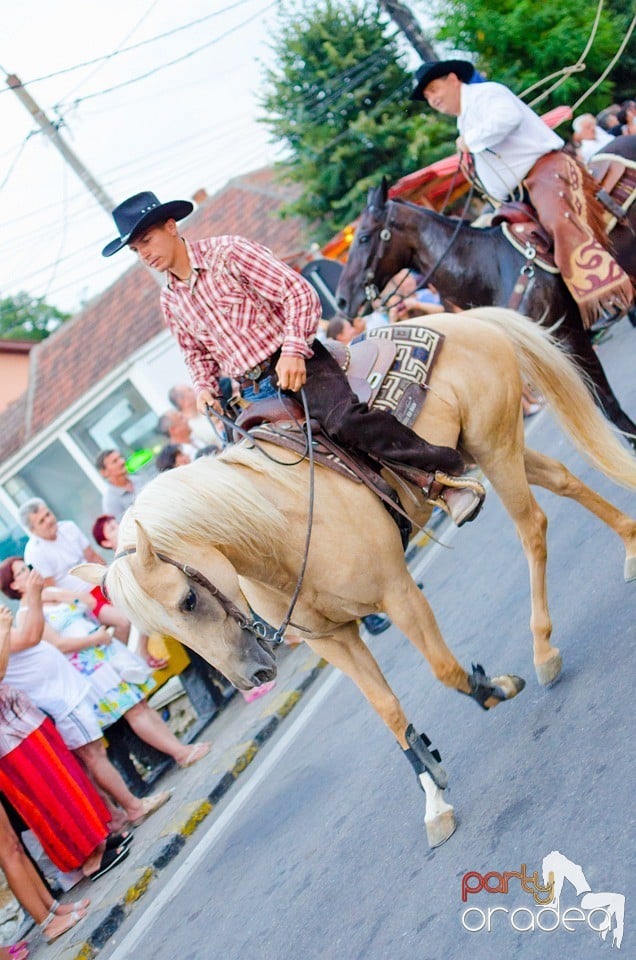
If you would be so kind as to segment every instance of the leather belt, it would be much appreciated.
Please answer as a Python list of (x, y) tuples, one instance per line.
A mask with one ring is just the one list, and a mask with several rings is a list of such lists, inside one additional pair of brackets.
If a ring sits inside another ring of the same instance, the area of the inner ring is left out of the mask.
[(245, 373), (238, 381), (240, 389), (244, 390), (251, 387), (257, 394), (259, 381), (269, 376), (273, 371), (274, 367), (270, 358), (268, 358)]

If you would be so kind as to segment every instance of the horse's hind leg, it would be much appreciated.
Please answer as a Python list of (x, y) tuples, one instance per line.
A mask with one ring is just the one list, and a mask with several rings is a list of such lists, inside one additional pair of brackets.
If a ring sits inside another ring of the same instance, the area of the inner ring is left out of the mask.
[(547, 519), (533, 496), (528, 484), (523, 456), (523, 427), (519, 420), (512, 449), (499, 447), (479, 457), (480, 464), (502, 501), (514, 523), (528, 563), (531, 593), (531, 619), (530, 623), (533, 639), (534, 666), (539, 682), (544, 685), (551, 683), (559, 676), (562, 664), (560, 651), (551, 644), (552, 625), (548, 608), (546, 579), (547, 545), (546, 541)]
[(425, 824), (430, 847), (439, 846), (451, 836), (456, 826), (453, 808), (443, 799), (443, 791), (446, 785), (446, 775), (439, 762), (439, 754), (428, 749), (430, 742), (424, 735), (418, 736), (406, 717), (399, 701), (385, 679), (375, 659), (360, 637), (357, 625), (352, 623), (339, 628), (329, 637), (307, 639), (307, 643), (314, 651), (351, 678), (393, 734), (404, 754), (415, 771), (426, 796)]
[(575, 501), (596, 516), (620, 537), (625, 547), (626, 555), (624, 569), (624, 577), (626, 581), (636, 580), (636, 521), (621, 511), (587, 486), (560, 462), (526, 447), (524, 459), (528, 483), (540, 486), (562, 497), (566, 497)]

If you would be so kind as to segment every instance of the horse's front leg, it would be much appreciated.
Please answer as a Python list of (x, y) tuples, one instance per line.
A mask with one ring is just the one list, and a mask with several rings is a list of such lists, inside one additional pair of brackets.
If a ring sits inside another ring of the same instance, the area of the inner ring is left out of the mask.
[(445, 685), (471, 697), (484, 709), (491, 709), (503, 701), (514, 698), (525, 686), (525, 681), (516, 675), (506, 674), (490, 678), (480, 665), (474, 665), (470, 675), (459, 663), (446, 644), (429, 603), (405, 568), (403, 577), (393, 577), (390, 588), (384, 597), (383, 608), (393, 622), (426, 658), (436, 678)]
[(426, 796), (425, 823), (429, 845), (434, 848), (445, 842), (456, 829), (453, 807), (444, 801), (443, 792), (447, 785), (447, 774), (441, 766), (439, 752), (430, 748), (430, 742), (424, 734), (419, 735), (408, 721), (399, 701), (388, 684), (372, 654), (360, 638), (357, 625), (353, 623), (341, 627), (331, 636), (318, 639), (307, 639), (307, 643), (314, 651), (351, 678), (391, 731), (412, 767)]

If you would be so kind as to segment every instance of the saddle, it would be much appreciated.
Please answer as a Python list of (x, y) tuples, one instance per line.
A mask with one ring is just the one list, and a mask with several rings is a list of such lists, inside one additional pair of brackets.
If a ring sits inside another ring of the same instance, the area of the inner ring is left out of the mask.
[(554, 260), (552, 238), (540, 223), (533, 207), (529, 203), (509, 201), (501, 204), (492, 219), (491, 226), (502, 226), (502, 231), (507, 240), (520, 252), (526, 256), (529, 246), (535, 249), (536, 255), (532, 260), (546, 272), (559, 273)]
[[(346, 375), (351, 388), (360, 401), (372, 405), (376, 398), (387, 374), (395, 362), (397, 347), (393, 341), (376, 338), (370, 338), (351, 344), (344, 344), (337, 341), (328, 340), (324, 344)], [(265, 422), (278, 423), (289, 421), (297, 422), (304, 420), (304, 412), (300, 403), (289, 396), (266, 398), (250, 405), (237, 417), (236, 424), (245, 430), (249, 430)], [(316, 433), (320, 429), (316, 426)]]
[[(345, 374), (353, 392), (361, 402), (390, 409), (403, 422), (414, 423), (426, 397), (426, 381), (443, 342), (443, 335), (425, 328), (400, 324), (393, 328), (379, 328), (368, 333), (366, 339), (345, 345), (333, 340), (325, 343)], [(367, 485), (380, 499), (397, 525), (405, 549), (412, 533), (412, 523), (401, 505), (395, 486), (404, 491), (404, 481), (422, 489), (425, 496), (436, 501), (446, 483), (432, 474), (391, 463), (378, 463), (363, 454), (344, 449), (322, 433), (318, 424), (311, 420), (314, 460), (346, 476), (355, 482)], [(237, 417), (235, 425), (249, 432), (251, 437), (281, 446), (303, 457), (307, 451), (304, 410), (299, 402), (288, 396), (276, 396), (250, 403)], [(410, 364), (400, 380), (405, 355), (417, 361)], [(422, 366), (418, 380), (414, 379), (413, 370), (419, 362)], [(389, 484), (380, 473), (386, 470), (395, 485)]]
[(636, 162), (625, 159), (616, 155), (599, 153), (591, 158), (588, 165), (595, 179), (599, 184), (599, 189), (596, 194), (597, 198), (609, 213), (608, 222), (606, 226), (607, 234), (611, 231), (617, 223), (626, 225), (630, 206), (636, 198)]

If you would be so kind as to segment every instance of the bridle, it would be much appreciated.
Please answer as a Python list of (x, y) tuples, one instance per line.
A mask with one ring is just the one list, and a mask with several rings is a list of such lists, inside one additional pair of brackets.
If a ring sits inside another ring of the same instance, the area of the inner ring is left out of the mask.
[[(309, 464), (309, 501), (308, 518), (303, 557), (295, 588), (286, 615), (280, 626), (276, 629), (256, 614), (248, 603), (249, 618), (214, 584), (202, 573), (188, 564), (183, 564), (165, 554), (156, 552), (156, 556), (162, 561), (176, 567), (189, 579), (201, 586), (214, 597), (228, 616), (236, 622), (241, 629), (274, 646), (282, 644), (286, 627), (291, 626), (305, 633), (310, 633), (308, 629), (292, 621), (291, 617), (304, 581), (313, 526), (314, 500), (314, 447), (310, 413), (304, 389), (300, 388), (300, 394), (305, 415), (306, 451), (300, 459), (291, 463), (280, 461), (270, 456), (262, 446), (255, 444), (270, 460), (284, 466), (293, 466), (307, 457)], [(216, 417), (254, 443), (253, 438), (245, 431), (224, 415), (215, 412)], [(116, 553), (114, 560), (136, 553), (137, 547), (131, 547)], [(107, 570), (102, 579), (101, 590), (108, 599), (106, 582)], [(210, 407), (207, 412), (210, 421)]]
[[(160, 552), (154, 552), (158, 559), (177, 568), (191, 581), (204, 588), (219, 604), (227, 615), (236, 622), (240, 629), (249, 632), (260, 640), (264, 640), (274, 645), (279, 645), (282, 641), (282, 634), (261, 618), (257, 616), (249, 605), (250, 616), (246, 616), (234, 602), (228, 597), (200, 571), (186, 563), (182, 563)], [(137, 553), (137, 547), (130, 547), (119, 552), (115, 555), (114, 560)], [(101, 588), (104, 595), (108, 598), (104, 577)]]
[[(376, 275), (378, 266), (386, 252), (386, 246), (392, 241), (393, 231), (398, 224), (393, 217), (394, 200), (387, 200), (385, 207), (385, 217), (379, 235), (379, 242), (373, 258), (365, 271), (363, 281), (366, 302), (370, 304), (380, 296), (376, 281)], [(471, 182), (464, 207), (449, 241), (433, 265), (418, 284), (417, 290), (426, 288), (445, 257), (453, 245), (462, 226), (474, 193), (474, 186)], [(398, 293), (402, 282), (387, 296), (386, 300)], [(359, 242), (366, 242), (367, 237), (360, 238)], [(374, 207), (367, 208), (372, 212)]]

